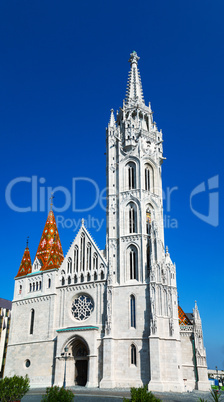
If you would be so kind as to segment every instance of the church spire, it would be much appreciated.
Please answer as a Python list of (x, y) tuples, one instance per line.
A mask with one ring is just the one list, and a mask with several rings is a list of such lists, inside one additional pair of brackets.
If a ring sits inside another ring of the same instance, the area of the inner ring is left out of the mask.
[(111, 113), (110, 118), (109, 126), (112, 127), (116, 124), (115, 123), (114, 111), (115, 110), (111, 109)]
[(37, 251), (35, 258), (38, 258), (42, 265), (41, 270), (43, 271), (54, 268), (59, 268), (64, 258), (62, 248), (58, 231), (53, 211), (52, 212), (52, 208), (49, 212), (48, 216), (42, 235)]
[(130, 58), (129, 61), (131, 65), (131, 69), (130, 69), (127, 87), (125, 103), (127, 105), (131, 105), (134, 103), (143, 103), (144, 105), (144, 100), (142, 86), (141, 80), (140, 73), (138, 69), (138, 60), (140, 59), (135, 51), (134, 51), (130, 54)]
[(17, 277), (25, 276), (26, 275), (32, 272), (32, 266), (31, 262), (30, 253), (28, 246), (28, 239), (27, 241), (27, 245), (24, 252), (22, 260), (20, 265), (19, 270), (16, 276)]

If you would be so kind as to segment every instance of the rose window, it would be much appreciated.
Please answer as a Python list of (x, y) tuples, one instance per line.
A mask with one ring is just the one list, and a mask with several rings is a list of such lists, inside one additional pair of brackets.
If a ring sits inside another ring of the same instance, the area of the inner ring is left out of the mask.
[(87, 320), (85, 319), (89, 318), (94, 308), (94, 304), (93, 300), (90, 296), (84, 295), (79, 295), (79, 296), (75, 298), (74, 302), (72, 304), (71, 311), (75, 319), (79, 320), (80, 321)]

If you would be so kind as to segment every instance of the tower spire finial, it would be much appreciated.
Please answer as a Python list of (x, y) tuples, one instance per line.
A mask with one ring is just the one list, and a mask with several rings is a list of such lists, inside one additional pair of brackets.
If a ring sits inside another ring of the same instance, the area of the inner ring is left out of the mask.
[(141, 58), (137, 55), (136, 51), (133, 51), (130, 55), (129, 61), (131, 65), (131, 66), (135, 63), (137, 66), (138, 64), (138, 60)]
[(29, 236), (27, 236), (26, 245), (27, 249), (28, 248), (29, 240)]
[(132, 105), (136, 103), (144, 104), (144, 100), (142, 87), (140, 74), (138, 68), (138, 60), (141, 58), (137, 55), (136, 51), (133, 51), (130, 55), (129, 61), (131, 65), (131, 68), (129, 74), (128, 82), (127, 86), (126, 99), (125, 101), (126, 105)]

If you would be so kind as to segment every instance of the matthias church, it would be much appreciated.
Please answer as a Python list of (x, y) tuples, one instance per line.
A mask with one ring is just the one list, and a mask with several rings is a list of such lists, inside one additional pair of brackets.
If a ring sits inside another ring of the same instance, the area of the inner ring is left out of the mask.
[(163, 134), (157, 128), (150, 105), (145, 104), (138, 64), (139, 58), (136, 52), (132, 52), (129, 59), (130, 65), (126, 97), (116, 117), (112, 109), (106, 133), (107, 148), (106, 157), (107, 186), (106, 239), (105, 250), (99, 250), (83, 221), (68, 253), (64, 256), (52, 207), (49, 212), (33, 263), (27, 245), (15, 281), (11, 326), (5, 370), (5, 376), (29, 374), (33, 388), (63, 384), (66, 364), (66, 385), (106, 388), (140, 386), (147, 384), (149, 390), (182, 392), (195, 389), (206, 390), (210, 388), (207, 375), (206, 355), (203, 340), (202, 325), (196, 302), (192, 313), (186, 314), (178, 304), (176, 278), (176, 270), (164, 241), (162, 190)]

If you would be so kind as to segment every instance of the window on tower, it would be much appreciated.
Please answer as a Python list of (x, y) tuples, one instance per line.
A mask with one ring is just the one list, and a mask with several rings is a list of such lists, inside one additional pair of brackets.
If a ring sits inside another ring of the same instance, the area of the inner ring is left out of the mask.
[(149, 166), (146, 166), (145, 171), (145, 190), (151, 191), (150, 190), (150, 170)]
[(34, 328), (34, 317), (35, 313), (34, 309), (31, 310), (30, 325), (30, 334), (33, 334)]
[(147, 208), (146, 213), (146, 232), (149, 236), (151, 233), (151, 213), (149, 209), (150, 208)]
[(136, 206), (132, 203), (128, 205), (129, 221), (129, 233), (136, 233), (137, 231), (137, 217)]
[(136, 349), (135, 345), (132, 344), (131, 347), (131, 364), (136, 366)]
[(127, 170), (128, 188), (129, 190), (137, 188), (136, 187), (136, 167), (134, 163), (132, 162), (130, 162), (127, 166)]
[(131, 323), (131, 327), (136, 328), (136, 319), (135, 304), (135, 296), (133, 295), (131, 295), (130, 300), (130, 307)]
[(128, 252), (129, 268), (129, 278), (132, 280), (136, 280), (138, 279), (137, 274), (137, 250), (135, 246), (132, 246), (128, 248)]

